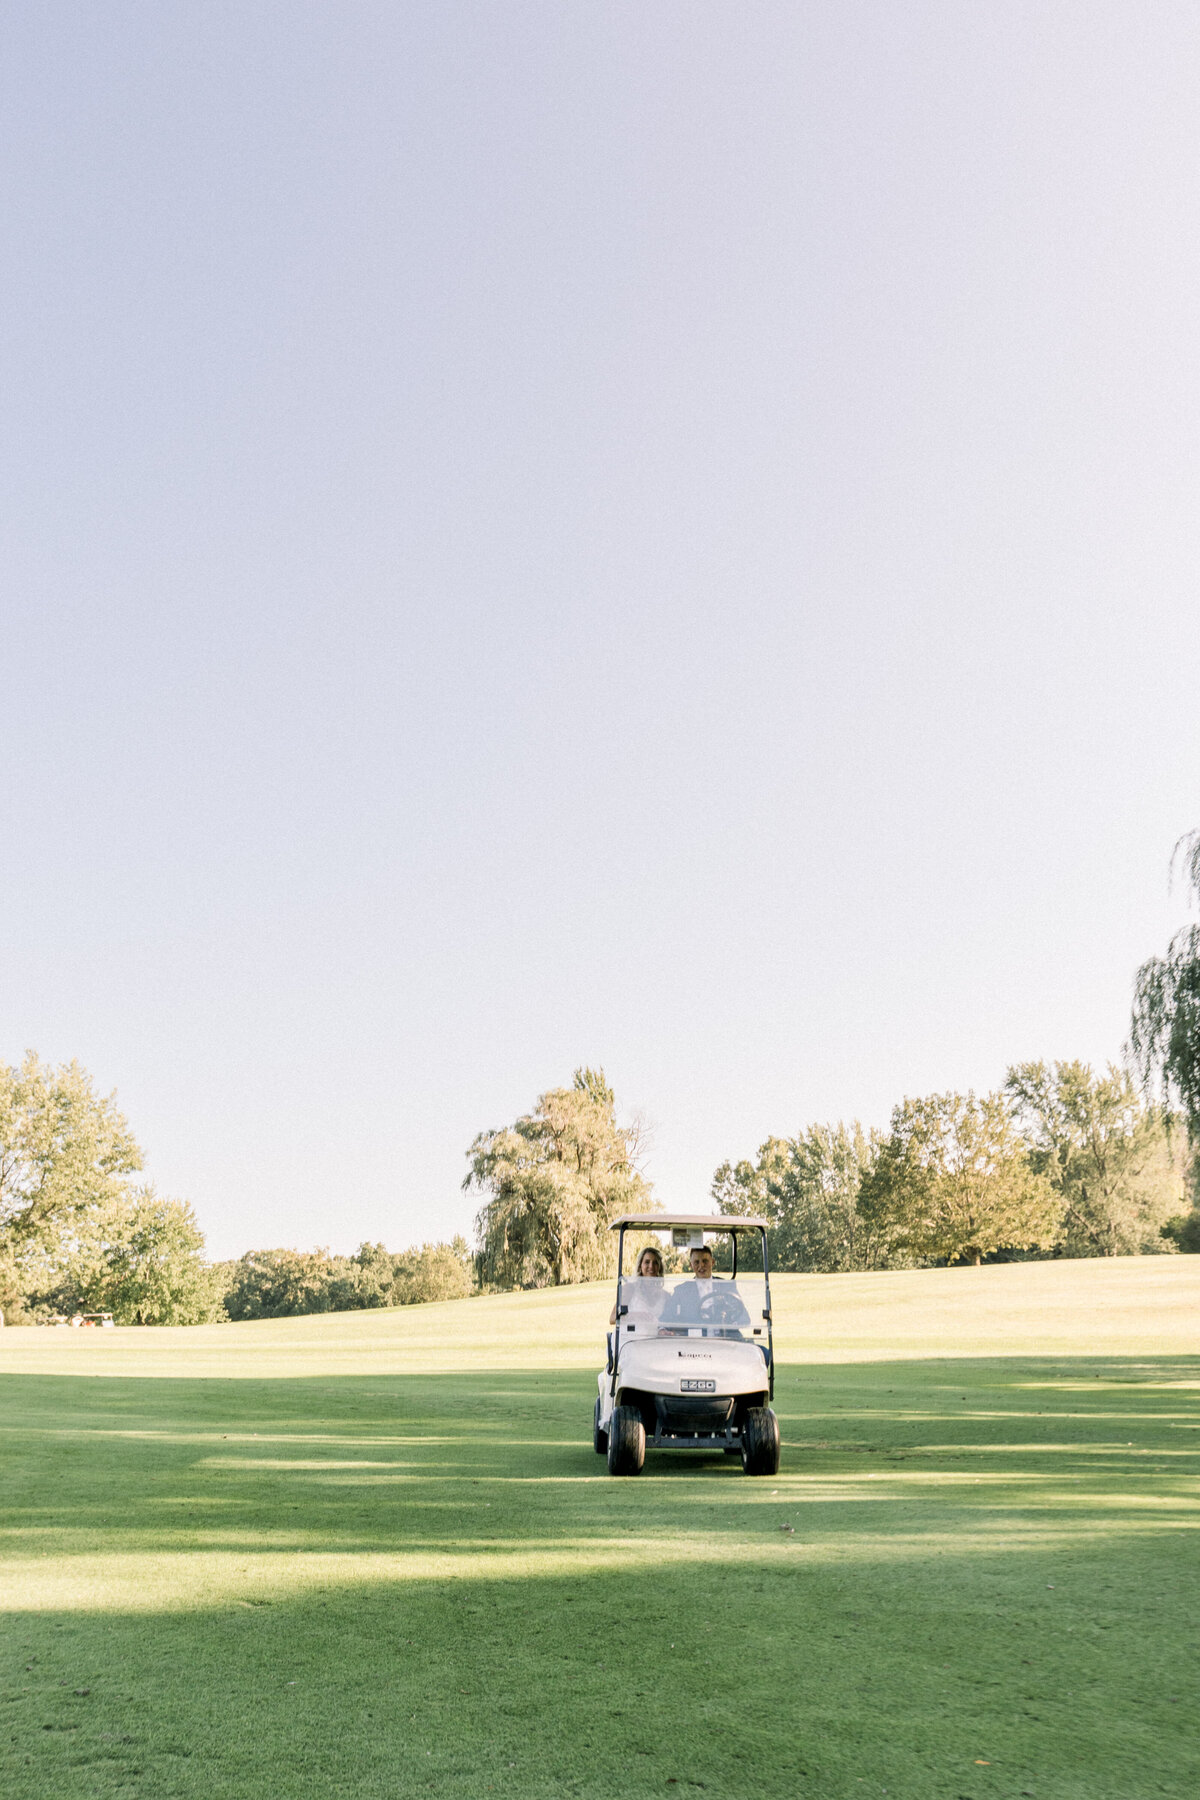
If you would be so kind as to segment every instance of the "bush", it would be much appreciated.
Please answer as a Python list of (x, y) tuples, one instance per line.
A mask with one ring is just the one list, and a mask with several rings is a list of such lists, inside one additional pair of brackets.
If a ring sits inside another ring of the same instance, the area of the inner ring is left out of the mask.
[(30, 1309), (15, 1270), (0, 1263), (0, 1316), (7, 1325), (35, 1324), (35, 1315)]
[(1167, 1222), (1162, 1228), (1162, 1237), (1183, 1253), (1200, 1254), (1200, 1207), (1188, 1213), (1178, 1215)]

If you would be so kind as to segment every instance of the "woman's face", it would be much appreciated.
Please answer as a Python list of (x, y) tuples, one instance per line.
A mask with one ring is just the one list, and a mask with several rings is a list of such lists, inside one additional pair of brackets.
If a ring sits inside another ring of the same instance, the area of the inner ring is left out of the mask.
[(662, 1268), (661, 1261), (652, 1250), (645, 1250), (640, 1257), (638, 1267), (638, 1273), (640, 1277), (651, 1277), (662, 1278)]

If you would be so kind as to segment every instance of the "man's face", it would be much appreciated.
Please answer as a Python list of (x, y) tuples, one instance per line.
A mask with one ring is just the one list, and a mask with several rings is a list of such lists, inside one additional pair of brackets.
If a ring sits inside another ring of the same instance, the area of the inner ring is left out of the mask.
[(697, 1279), (711, 1279), (713, 1272), (713, 1253), (708, 1247), (694, 1248), (690, 1251), (690, 1261), (693, 1273)]

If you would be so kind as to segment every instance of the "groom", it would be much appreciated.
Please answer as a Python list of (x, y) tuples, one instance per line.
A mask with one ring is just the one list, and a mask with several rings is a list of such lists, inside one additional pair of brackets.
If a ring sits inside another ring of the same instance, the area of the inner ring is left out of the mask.
[(691, 1248), (689, 1258), (694, 1279), (677, 1287), (667, 1301), (660, 1317), (660, 1324), (744, 1326), (749, 1324), (749, 1314), (735, 1288), (724, 1282), (716, 1282), (713, 1278), (713, 1253), (708, 1245)]

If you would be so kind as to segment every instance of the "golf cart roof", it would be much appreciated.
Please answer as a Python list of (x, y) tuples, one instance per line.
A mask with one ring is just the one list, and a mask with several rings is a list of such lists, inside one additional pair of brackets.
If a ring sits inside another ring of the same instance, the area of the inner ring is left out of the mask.
[(665, 1227), (688, 1227), (714, 1231), (768, 1230), (768, 1221), (763, 1217), (732, 1215), (648, 1213), (622, 1216), (614, 1220), (610, 1226), (611, 1230), (642, 1228), (655, 1230)]

